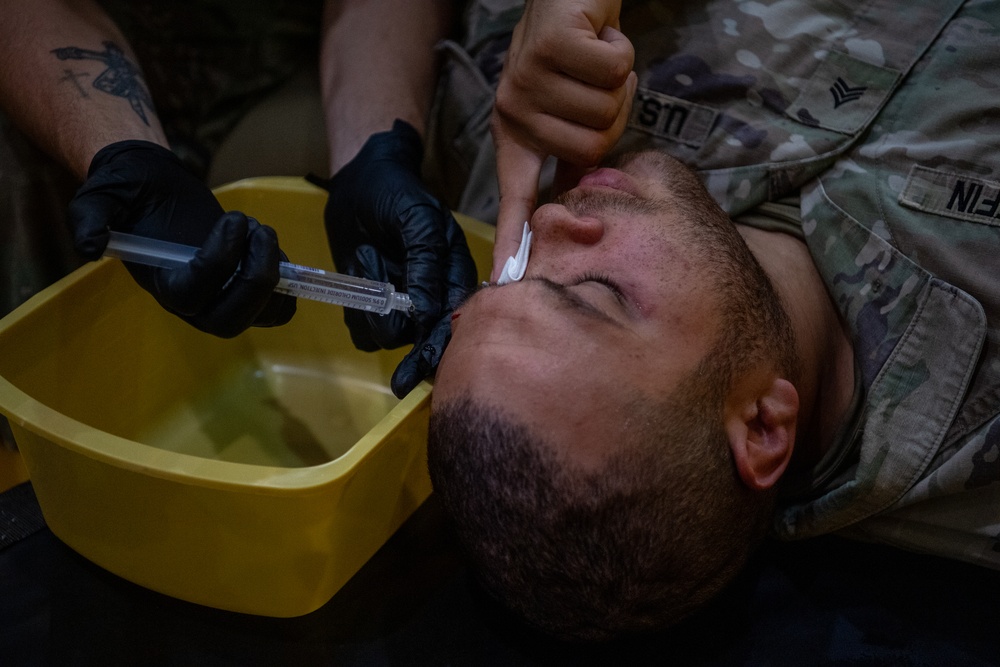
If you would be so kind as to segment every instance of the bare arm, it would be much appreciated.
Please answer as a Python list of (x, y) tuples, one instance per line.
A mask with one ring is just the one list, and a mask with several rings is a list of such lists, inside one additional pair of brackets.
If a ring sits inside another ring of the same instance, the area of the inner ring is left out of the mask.
[(0, 104), (16, 125), (52, 156), (83, 180), (95, 152), (110, 143), (126, 139), (142, 139), (166, 146), (166, 141), (135, 58), (119, 30), (97, 5), (87, 0), (0, 0)]
[(448, 209), (429, 192), (420, 174), (426, 121), (436, 86), (438, 64), (434, 46), (451, 28), (455, 0), (326, 0), (321, 53), (321, 78), (333, 178), (327, 184), (329, 195), (324, 218), (334, 262), (339, 271), (397, 285), (408, 293), (414, 308), (412, 316), (366, 316), (358, 312), (344, 313), (353, 341), (361, 349), (393, 348), (413, 342), (413, 347), (393, 373), (392, 391), (401, 398), (435, 369), (448, 340), (452, 310), (476, 282), (476, 271), (461, 229)]
[(454, 2), (450, 0), (326, 0), (323, 36), (321, 47), (321, 79), (331, 160), (331, 173), (335, 172), (353, 157), (371, 134), (390, 129), (394, 119), (399, 118), (409, 123), (423, 135), (436, 81), (437, 65), (433, 47), (451, 29)]
[(116, 26), (92, 0), (0, 0), (0, 104), (16, 125), (84, 182), (67, 207), (67, 221), (80, 256), (95, 260), (105, 250), (109, 229), (200, 246), (200, 252), (187, 266), (169, 271), (136, 266), (129, 267), (135, 280), (169, 310), (200, 330), (229, 338), (250, 326), (271, 326), (287, 322), (295, 311), (295, 300), (272, 292), (277, 276), (280, 249), (273, 231), (238, 212), (224, 213), (211, 191), (170, 152), (136, 59)]

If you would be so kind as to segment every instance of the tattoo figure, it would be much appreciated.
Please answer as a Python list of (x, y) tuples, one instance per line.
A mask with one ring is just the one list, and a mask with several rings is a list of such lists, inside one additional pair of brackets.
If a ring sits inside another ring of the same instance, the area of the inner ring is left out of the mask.
[(144, 107), (153, 110), (151, 95), (144, 84), (139, 68), (131, 62), (117, 45), (109, 41), (102, 42), (106, 50), (102, 52), (74, 47), (55, 48), (52, 52), (59, 60), (96, 60), (105, 64), (108, 68), (94, 79), (92, 87), (100, 91), (126, 99), (136, 113), (148, 127), (149, 123)]
[(64, 70), (64, 76), (59, 79), (60, 82), (65, 81), (71, 82), (80, 94), (81, 98), (89, 98), (89, 95), (86, 90), (81, 84), (78, 79), (81, 78), (86, 78), (88, 74), (79, 72), (75, 72), (68, 68)]

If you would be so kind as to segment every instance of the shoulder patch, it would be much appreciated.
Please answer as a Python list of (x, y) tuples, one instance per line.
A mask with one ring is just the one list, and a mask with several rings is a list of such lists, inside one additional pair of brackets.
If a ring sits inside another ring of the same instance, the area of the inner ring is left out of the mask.
[(786, 114), (798, 122), (846, 134), (853, 134), (861, 131), (875, 115), (889, 97), (901, 77), (901, 72), (892, 69), (871, 64), (837, 51), (830, 51), (802, 89), (799, 96), (786, 110)]

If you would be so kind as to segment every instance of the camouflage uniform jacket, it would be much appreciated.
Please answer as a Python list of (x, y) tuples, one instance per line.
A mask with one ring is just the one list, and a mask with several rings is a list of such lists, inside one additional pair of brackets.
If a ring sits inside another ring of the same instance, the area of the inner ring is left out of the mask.
[[(1000, 279), (996, 270), (1000, 239), (1000, 2), (939, 0), (906, 1), (709, 0), (705, 2), (626, 2), (621, 26), (636, 47), (639, 88), (621, 150), (661, 148), (698, 169), (713, 196), (733, 217), (789, 195), (801, 197), (801, 232), (854, 339), (859, 377), (858, 409), (834, 449), (837, 470), (804, 497), (780, 507), (774, 527), (780, 538), (797, 538), (837, 531), (1000, 568)], [(470, 8), (466, 42), (449, 45), (442, 94), (450, 111), (437, 119), (438, 145), (448, 154), (454, 177), (467, 180), (471, 187), (451, 186), (457, 203), (486, 218), (496, 208), (487, 125), (492, 87), (518, 11), (513, 0), (481, 0)]]

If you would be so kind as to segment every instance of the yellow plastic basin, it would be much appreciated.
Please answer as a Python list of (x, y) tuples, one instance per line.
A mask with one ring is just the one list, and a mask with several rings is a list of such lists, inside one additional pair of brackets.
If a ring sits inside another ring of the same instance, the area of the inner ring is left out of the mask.
[[(57, 536), (91, 561), (135, 583), (184, 600), (233, 611), (283, 617), (305, 614), (326, 603), (430, 493), (425, 456), (430, 383), (424, 382), (400, 402), (389, 392), (389, 377), (406, 350), (363, 354), (353, 348), (339, 307), (302, 300), (291, 323), (275, 329), (253, 329), (229, 341), (203, 334), (162, 310), (149, 295), (137, 287), (118, 260), (102, 260), (86, 266), (31, 299), (0, 322), (0, 410), (9, 420), (47, 523)], [(276, 228), (288, 257), (295, 263), (333, 269), (321, 220), (326, 193), (295, 177), (243, 180), (216, 191), (225, 209), (239, 209)], [(462, 218), (481, 273), (489, 268), (493, 228)]]

